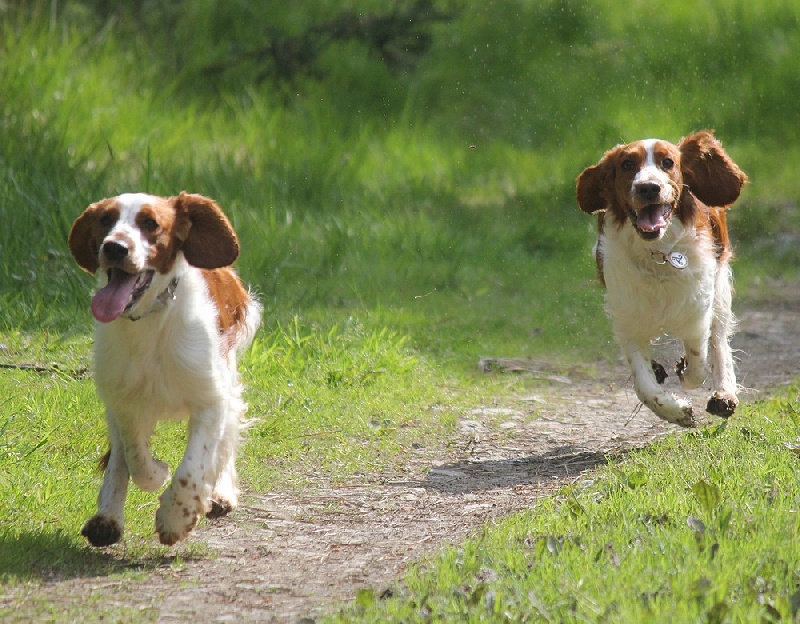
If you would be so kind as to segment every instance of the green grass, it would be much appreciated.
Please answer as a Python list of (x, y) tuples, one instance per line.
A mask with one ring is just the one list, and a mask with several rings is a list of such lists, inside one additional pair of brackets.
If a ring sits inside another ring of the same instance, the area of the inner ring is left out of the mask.
[(711, 622), (794, 621), (800, 612), (800, 493), (796, 487), (800, 444), (800, 404), (796, 387), (780, 398), (749, 405), (737, 419), (682, 436), (671, 437), (602, 468), (527, 512), (513, 516), (457, 546), (448, 548), (408, 573), (390, 598), (379, 599), (373, 590), (363, 590), (357, 597), (355, 606), (325, 621), (362, 622), (492, 622), (515, 621)]
[[(731, 0), (714, 8), (656, 10), (665, 39), (698, 42), (701, 52), (676, 44), (669, 63), (689, 86), (666, 74), (658, 47), (642, 45), (648, 39), (636, 15), (645, 5), (619, 15), (601, 2), (585, 8), (557, 2), (506, 4), (502, 7), (465, 6), (458, 25), (436, 27), (434, 47), (415, 73), (391, 78), (379, 61), (348, 47), (335, 67), (323, 64), (323, 81), (300, 79), (290, 98), (286, 85), (240, 84), (238, 89), (191, 75), (191, 58), (177, 80), (156, 51), (192, 33), (191, 21), (229, 23), (204, 14), (212, 8), (177, 9), (177, 33), (154, 30), (147, 38), (123, 36), (132, 25), (93, 20), (87, 10), (65, 9), (52, 27), (46, 3), (34, 19), (22, 11), (8, 10), (0, 75), (4, 88), (4, 170), (0, 211), (18, 225), (0, 232), (2, 311), (11, 327), (74, 329), (88, 285), (64, 251), (69, 224), (91, 200), (132, 189), (168, 194), (186, 189), (214, 196), (232, 217), (243, 238), (242, 274), (266, 296), (268, 307), (284, 320), (302, 306), (400, 306), (434, 290), (449, 297), (518, 293), (537, 306), (535, 280), (577, 287), (586, 274), (592, 221), (574, 209), (574, 177), (616, 141), (655, 134), (674, 139), (694, 128), (713, 125), (754, 182), (732, 214), (734, 229), (743, 231), (741, 258), (767, 259), (771, 271), (795, 268), (797, 229), (791, 216), (798, 190), (787, 146), (797, 118), (791, 51), (798, 45), (793, 4), (776, 1), (756, 5)], [(515, 23), (539, 23), (543, 27), (509, 33)], [(598, 312), (595, 303), (575, 323), (580, 327)], [(653, 82), (641, 92), (635, 77), (642, 75)], [(341, 86), (359, 74), (367, 78), (348, 89)], [(13, 235), (18, 230), (32, 233), (36, 242)], [(286, 8), (273, 19), (292, 21)], [(207, 36), (217, 41), (224, 38), (212, 29)], [(715, 26), (724, 18), (731, 30)]]
[(291, 324), (257, 340), (247, 363), (251, 401), (256, 407), (251, 413), (255, 420), (249, 433), (243, 477), (248, 486), (257, 491), (264, 491), (278, 486), (301, 487), (312, 474), (329, 475), (334, 481), (345, 480), (352, 474), (384, 470), (395, 463), (417, 440), (440, 437), (453, 423), (454, 413), (446, 414), (442, 420), (433, 417), (428, 408), (442, 401), (444, 393), (436, 388), (437, 375), (425, 361), (406, 346), (406, 340), (385, 330), (375, 331), (354, 320), (326, 331), (301, 326), (295, 318)]
[[(440, 439), (453, 424), (456, 411), (429, 409), (448, 400), (440, 375), (397, 334), (369, 328), (354, 319), (325, 330), (293, 320), (287, 325), (263, 331), (242, 364), (252, 422), (240, 466), (244, 486), (253, 491), (302, 487), (313, 474), (345, 481), (352, 473), (385, 470), (395, 465), (415, 441)], [(5, 360), (16, 362), (21, 368), (1, 370), (0, 379), (1, 413), (0, 423), (0, 497), (7, 503), (0, 537), (8, 547), (0, 549), (0, 576), (8, 579), (45, 577), (50, 569), (65, 572), (74, 566), (93, 565), (97, 558), (79, 536), (81, 524), (92, 515), (101, 478), (96, 463), (107, 447), (103, 411), (87, 371), (90, 343), (87, 337), (33, 341), (24, 334), (8, 334), (2, 346)], [(157, 497), (132, 488), (126, 504), (127, 555), (154, 557), (166, 551), (152, 540)], [(161, 424), (153, 440), (153, 453), (174, 467), (181, 459), (186, 428), (179, 423)]]
[[(88, 1), (6, 3), (0, 9), (0, 364), (40, 368), (0, 368), (0, 577), (10, 584), (82, 574), (130, 576), (132, 560), (147, 570), (172, 556), (152, 540), (155, 497), (132, 489), (126, 509), (128, 539), (122, 560), (89, 550), (78, 532), (93, 510), (100, 479), (94, 465), (106, 446), (102, 412), (89, 375), (92, 325), (87, 302), (94, 280), (76, 268), (65, 245), (71, 223), (91, 201), (135, 189), (167, 195), (187, 190), (215, 197), (232, 220), (243, 243), (237, 268), (265, 305), (263, 328), (242, 366), (253, 423), (239, 464), (245, 487), (257, 491), (302, 487), (316, 477), (343, 482), (356, 473), (387, 469), (402, 461), (404, 450), (420, 439), (443, 447), (460, 413), (502, 392), (475, 370), (480, 355), (533, 356), (566, 365), (614, 354), (590, 255), (594, 225), (574, 204), (574, 179), (615, 143), (650, 135), (676, 140), (694, 129), (713, 126), (752, 182), (730, 215), (739, 258), (735, 268), (740, 293), (760, 293), (769, 277), (798, 278), (798, 148), (800, 121), (796, 59), (800, 51), (799, 8), (790, 0), (697, 2), (562, 2), (463, 3), (458, 21), (433, 28), (433, 46), (414, 71), (392, 73), (374, 56), (354, 45), (331, 48), (319, 62), (319, 78), (299, 77), (294, 83), (260, 82), (245, 68), (211, 79), (199, 69), (231, 39), (255, 39), (265, 26), (247, 3), (174, 2), (139, 13)], [(572, 516), (558, 498), (509, 524), (521, 558), (559, 565), (606, 545), (589, 531), (604, 525), (609, 499), (639, 515), (652, 512), (637, 496), (665, 490), (666, 472), (636, 467), (643, 461), (673, 465), (702, 459), (720, 443), (747, 442), (738, 423), (716, 436), (686, 437), (635, 456), (567, 496), (586, 511)], [(629, 522), (619, 530), (661, 531), (699, 551), (683, 520), (693, 513), (691, 487), (702, 478), (720, 488), (723, 505), (734, 510), (726, 539), (742, 524), (742, 496), (697, 466), (676, 482), (683, 495), (662, 498), (669, 523)], [(481, 586), (479, 571), (461, 567), (433, 600), (439, 612), (489, 604), (517, 610), (529, 594)], [(298, 8), (276, 2), (268, 23), (296, 30), (331, 14), (332, 4), (319, 0)], [(183, 427), (166, 424), (155, 438), (155, 452), (174, 466), (179, 460)], [(729, 579), (701, 596), (702, 609), (749, 594)], [(766, 419), (789, 404), (750, 405), (750, 430), (774, 437)], [(650, 604), (686, 589), (662, 579), (631, 594), (654, 592)], [(634, 488), (612, 486), (625, 471), (647, 474), (646, 483)], [(581, 590), (567, 578), (548, 585), (580, 603)], [(764, 524), (763, 546), (780, 547), (781, 528)], [(479, 563), (514, 581), (525, 574), (491, 561)], [(754, 505), (749, 526), (759, 527), (773, 516)], [(739, 451), (749, 458), (761, 452), (758, 433)], [(613, 539), (622, 569), (629, 540)], [(759, 487), (766, 476), (741, 475), (745, 487)], [(415, 600), (421, 618), (422, 597), (390, 607), (403, 614)], [(352, 1), (346, 5), (373, 11), (380, 3)], [(481, 550), (504, 552), (488, 534)], [(701, 516), (709, 540), (715, 519)], [(784, 587), (774, 595), (789, 601), (793, 591)], [(721, 540), (716, 561), (728, 552)]]

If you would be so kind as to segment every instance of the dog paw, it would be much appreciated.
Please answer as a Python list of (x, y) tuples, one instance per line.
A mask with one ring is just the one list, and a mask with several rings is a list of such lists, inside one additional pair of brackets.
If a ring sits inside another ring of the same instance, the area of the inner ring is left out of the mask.
[(691, 403), (687, 401), (679, 399), (676, 403), (675, 409), (671, 410), (667, 415), (667, 420), (680, 426), (688, 428), (692, 428), (697, 426), (697, 421), (695, 417)]
[(236, 471), (224, 470), (220, 476), (216, 484), (210, 497), (211, 509), (206, 512), (206, 517), (210, 519), (218, 518), (226, 515), (235, 509), (238, 504), (238, 489), (235, 484), (235, 476), (231, 476)]
[(156, 531), (162, 544), (167, 545), (172, 545), (184, 539), (193, 529), (204, 512), (206, 507), (199, 496), (189, 497), (175, 495), (174, 487), (171, 486), (162, 493), (160, 500), (160, 506), (156, 513)]
[(651, 360), (651, 367), (654, 374), (656, 380), (658, 384), (663, 384), (668, 377), (667, 373), (663, 366), (655, 360)]
[(214, 496), (211, 501), (211, 509), (205, 514), (207, 519), (216, 519), (227, 515), (235, 509), (235, 504), (223, 498)]
[(160, 530), (158, 531), (159, 541), (162, 545), (171, 546), (182, 540), (186, 537), (193, 527), (193, 526), (183, 531), (172, 531)]
[(689, 409), (682, 410), (681, 414), (674, 420), (670, 421), (682, 427), (689, 428), (693, 428), (697, 427), (698, 423), (694, 415), (691, 407), (687, 408)]
[(706, 409), (707, 412), (718, 417), (727, 418), (733, 415), (738, 404), (738, 400), (735, 396), (722, 392), (715, 392), (710, 398), (707, 404)]
[(667, 401), (657, 398), (645, 402), (649, 409), (662, 419), (680, 426), (690, 428), (698, 426), (695, 418), (693, 409), (690, 401), (682, 399), (673, 396)]
[(186, 538), (196, 525), (200, 516), (188, 507), (184, 507), (180, 509), (178, 514), (174, 514), (174, 510), (164, 508), (163, 504), (156, 513), (156, 530), (161, 544), (170, 546)]
[(114, 518), (98, 514), (88, 520), (82, 528), (81, 533), (90, 543), (93, 547), (103, 547), (112, 545), (120, 541), (123, 531), (122, 526)]

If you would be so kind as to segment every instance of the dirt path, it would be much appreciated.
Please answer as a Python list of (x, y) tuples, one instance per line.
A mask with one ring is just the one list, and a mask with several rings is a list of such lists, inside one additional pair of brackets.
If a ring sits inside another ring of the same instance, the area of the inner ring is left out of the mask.
[[(622, 365), (589, 375), (576, 370), (563, 377), (526, 362), (532, 373), (550, 380), (534, 393), (521, 393), (498, 405), (464, 414), (455, 441), (446, 455), (423, 448), (414, 449), (402, 474), (366, 475), (344, 487), (317, 486), (306, 489), (301, 495), (247, 493), (239, 510), (229, 518), (199, 527), (194, 538), (206, 539), (214, 555), (162, 568), (142, 578), (122, 581), (109, 578), (69, 579), (42, 588), (78, 600), (113, 599), (117, 604), (138, 607), (165, 622), (202, 621), (308, 621), (352, 598), (360, 587), (371, 587), (379, 595), (414, 561), (447, 543), (455, 542), (488, 521), (534, 505), (536, 500), (601, 462), (609, 454), (640, 446), (677, 428), (662, 422), (645, 409), (638, 410), (626, 369)], [(739, 304), (740, 329), (733, 343), (738, 352), (740, 383), (750, 389), (741, 397), (747, 402), (800, 376), (800, 293), (788, 288), (773, 300)], [(695, 405), (704, 405), (703, 394), (697, 394)], [(675, 357), (668, 352), (664, 363)]]

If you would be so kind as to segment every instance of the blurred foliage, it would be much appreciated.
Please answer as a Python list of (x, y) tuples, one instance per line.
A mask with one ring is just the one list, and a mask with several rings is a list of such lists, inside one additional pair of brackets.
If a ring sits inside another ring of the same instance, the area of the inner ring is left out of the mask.
[[(399, 0), (388, 5), (374, 0), (271, 2), (195, 0), (111, 2), (107, 0), (17, 2), (7, 1), (4, 13), (11, 18), (38, 12), (55, 29), (69, 30), (72, 25), (101, 37), (110, 32), (162, 88), (207, 96), (216, 91), (236, 95), (271, 76), (274, 81), (267, 89), (312, 95), (356, 84), (367, 105), (358, 109), (363, 114), (380, 98), (392, 98), (394, 112), (413, 110), (414, 118), (444, 122), (476, 138), (517, 141), (534, 147), (592, 131), (592, 144), (632, 139), (629, 129), (641, 115), (648, 124), (684, 129), (713, 124), (721, 133), (735, 137), (780, 136), (799, 127), (800, 76), (792, 64), (800, 43), (800, 6), (792, 0), (768, 0), (757, 3), (736, 0), (708, 3), (631, 0), (622, 8), (611, 0), (588, 2), (576, 0), (511, 1)], [(383, 30), (373, 38), (354, 34), (364, 25), (380, 23)], [(314, 91), (303, 78), (324, 82), (322, 91)], [(408, 70), (386, 79), (386, 66)], [(352, 34), (338, 39), (331, 31), (339, 28)], [(279, 78), (296, 78), (288, 88)], [(403, 22), (414, 22), (416, 27), (404, 30)], [(308, 66), (301, 73), (293, 65)]]
[[(689, 0), (576, 1), (564, 0), (475, 2), (448, 0), (310, 2), (112, 1), (8, 0), (0, 6), (0, 75), (4, 165), (0, 217), (18, 227), (0, 232), (0, 303), (13, 297), (14, 318), (41, 319), (43, 302), (80, 300), (90, 286), (70, 265), (63, 242), (72, 219), (92, 200), (133, 188), (166, 195), (187, 188), (220, 198), (240, 230), (247, 253), (241, 268), (263, 291), (290, 303), (392, 301), (435, 288), (453, 293), (525, 292), (519, 281), (546, 274), (567, 293), (578, 289), (592, 237), (592, 223), (574, 205), (574, 177), (613, 144), (652, 135), (674, 140), (695, 129), (712, 126), (752, 181), (731, 215), (741, 275), (794, 270), (800, 231), (795, 215), (800, 182), (791, 165), (800, 133), (800, 76), (795, 67), (800, 48), (800, 5), (791, 0), (727, 0), (703, 5)], [(420, 21), (413, 40), (397, 39), (399, 58), (407, 46), (414, 62), (388, 63), (377, 47), (356, 37), (326, 40), (306, 69), (285, 79), (255, 57), (235, 62), (273, 40), (300, 40), (349, 16), (360, 23), (418, 10), (438, 18)]]
[[(196, 79), (216, 88), (233, 89), (266, 80), (291, 81), (300, 76), (318, 78), (328, 73), (320, 59), (329, 47), (356, 43), (359, 51), (381, 61), (394, 73), (413, 69), (430, 47), (432, 25), (451, 21), (459, 14), (452, 2), (428, 0), (402, 0), (388, 5), (376, 2), (304, 2), (301, 6), (285, 0), (271, 3), (255, 2), (220, 3), (212, 0), (182, 0), (166, 3), (153, 0), (137, 0), (125, 3), (108, 2), (104, 0), (87, 0), (68, 4), (60, 11), (67, 20), (88, 18), (133, 38), (147, 35), (149, 60), (158, 64), (163, 72), (183, 78), (185, 87), (194, 84)], [(60, 9), (55, 1), (51, 6), (54, 13)], [(15, 10), (22, 10), (23, 4), (19, 3)]]

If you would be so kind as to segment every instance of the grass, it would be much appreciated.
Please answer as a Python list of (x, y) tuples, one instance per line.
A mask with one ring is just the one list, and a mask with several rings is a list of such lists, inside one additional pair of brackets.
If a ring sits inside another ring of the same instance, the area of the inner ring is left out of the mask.
[[(752, 182), (730, 215), (737, 248), (736, 280), (743, 295), (762, 292), (772, 277), (797, 279), (799, 179), (794, 172), (800, 123), (797, 101), (798, 8), (791, 1), (631, 2), (621, 12), (613, 2), (464, 3), (457, 22), (434, 27), (432, 48), (413, 72), (390, 73), (379, 59), (352, 45), (332, 49), (320, 60), (320, 78), (299, 77), (294, 83), (260, 82), (243, 72), (211, 79), (199, 69), (236, 27), (238, 38), (257, 37), (262, 27), (243, 2), (224, 5), (178, 2), (135, 18), (90, 1), (0, 6), (0, 133), (0, 364), (0, 428), (0, 498), (6, 503), (0, 530), (0, 575), (5, 583), (35, 583), (78, 575), (129, 576), (174, 557), (152, 540), (155, 497), (132, 489), (126, 510), (128, 538), (125, 562), (87, 549), (78, 533), (91, 513), (100, 478), (94, 467), (107, 442), (90, 375), (91, 322), (86, 303), (94, 281), (75, 266), (64, 244), (72, 221), (91, 201), (131, 189), (169, 195), (184, 189), (216, 197), (240, 234), (243, 252), (236, 267), (265, 304), (264, 327), (242, 365), (253, 424), (239, 464), (245, 486), (257, 491), (302, 487), (317, 478), (344, 482), (355, 473), (382, 470), (402, 461), (403, 450), (420, 439), (443, 446), (461, 411), (486, 402), (499, 391), (475, 371), (480, 355), (534, 356), (565, 364), (614, 354), (590, 255), (594, 224), (574, 206), (574, 179), (616, 142), (655, 135), (674, 140), (694, 129), (713, 126)], [(639, 496), (668, 491), (668, 470), (637, 467), (643, 461), (666, 466), (700, 460), (722, 443), (743, 445), (727, 452), (755, 458), (770, 450), (789, 461), (780, 444), (758, 446), (760, 438), (794, 440), (785, 417), (795, 405), (791, 399), (751, 406), (749, 442), (737, 423), (716, 435), (686, 436), (630, 458), (531, 514), (510, 520), (508, 531), (447, 554), (441, 582), (419, 573), (407, 586), (430, 588), (430, 616), (462, 608), (476, 619), (521, 609), (530, 592), (501, 587), (529, 574), (491, 559), (514, 555), (501, 546), (509, 538), (523, 560), (557, 565), (593, 555), (610, 541), (590, 532), (610, 525), (611, 502), (635, 515), (652, 513)], [(670, 522), (625, 521), (612, 545), (621, 565), (610, 564), (614, 574), (650, 563), (627, 556), (642, 530), (690, 543), (677, 549), (702, 558), (696, 528), (686, 529), (684, 517), (700, 517), (710, 540), (723, 505), (735, 510), (715, 556), (718, 564), (741, 526), (762, 527), (767, 554), (784, 536), (758, 505), (744, 523), (745, 496), (696, 465), (693, 478), (674, 479), (682, 493), (660, 497)], [(573, 612), (542, 592), (534, 599), (566, 619), (592, 615), (575, 571), (563, 581), (545, 576), (540, 583), (578, 601)], [(307, 2), (306, 13), (276, 2), (274, 23), (293, 29), (330, 14), (329, 2)], [(699, 601), (708, 614), (712, 599), (738, 610), (736, 597), (773, 597), (737, 589), (746, 575), (704, 592)], [(165, 424), (156, 438), (155, 453), (175, 466), (184, 428)], [(691, 489), (701, 478), (720, 489), (721, 503), (705, 517), (693, 508)], [(650, 605), (685, 591), (666, 574), (649, 589), (633, 584), (631, 596), (654, 592)], [(403, 601), (365, 606), (395, 614), (425, 614), (421, 592)], [(794, 594), (782, 585), (772, 605), (783, 615)], [(757, 487), (767, 477), (737, 473), (742, 488)], [(612, 485), (637, 479), (625, 473), (648, 475), (637, 488)], [(653, 29), (674, 46), (651, 46)], [(161, 15), (175, 28), (159, 28), (147, 21)], [(479, 579), (482, 568), (499, 573), (496, 580)], [(612, 555), (582, 564), (594, 571)], [(686, 576), (716, 580), (708, 571)], [(371, 11), (376, 4), (347, 3)]]
[[(428, 408), (442, 401), (444, 392), (436, 389), (436, 373), (405, 345), (406, 340), (385, 330), (375, 331), (354, 320), (326, 331), (301, 326), (295, 318), (290, 326), (278, 328), (272, 335), (259, 338), (248, 361), (252, 402), (261, 407), (249, 435), (243, 479), (256, 491), (263, 491), (279, 486), (300, 487), (313, 475), (329, 475), (335, 481), (345, 481), (351, 474), (385, 470), (419, 439), (438, 438), (453, 424), (454, 413), (447, 414), (441, 421), (432, 417)], [(306, 470), (298, 471), (296, 466), (307, 466)]]
[(625, 622), (659, 621), (672, 622), (703, 621), (717, 622), (794, 621), (800, 612), (800, 516), (796, 474), (800, 441), (800, 405), (796, 387), (783, 396), (748, 406), (740, 417), (684, 436), (674, 436), (603, 467), (528, 512), (513, 516), (459, 545), (451, 547), (409, 572), (390, 597), (379, 599), (371, 589), (357, 595), (355, 606), (325, 621), (402, 622), (604, 621)]
[[(352, 473), (386, 469), (417, 439), (440, 438), (453, 423), (454, 413), (434, 416), (427, 408), (444, 400), (445, 392), (437, 387), (438, 374), (405, 344), (406, 340), (385, 330), (373, 331), (355, 320), (326, 330), (302, 325), (297, 318), (291, 324), (263, 332), (252, 347), (243, 366), (253, 422), (241, 466), (242, 478), (250, 490), (265, 491), (279, 487), (301, 487), (312, 474), (326, 474), (343, 481)], [(6, 334), (3, 348), (6, 358), (28, 368), (6, 369), (0, 377), (2, 404), (0, 459), (4, 470), (0, 482), (0, 495), (7, 503), (2, 536), (22, 549), (2, 549), (0, 576), (31, 578), (44, 573), (37, 562), (55, 562), (24, 546), (26, 540), (70, 539), (75, 556), (92, 559), (79, 545), (80, 526), (92, 513), (100, 479), (96, 464), (107, 445), (100, 404), (87, 371), (90, 345), (87, 337), (34, 342), (24, 334)], [(132, 488), (127, 504), (126, 527), (132, 544), (151, 541), (156, 497)], [(179, 424), (161, 424), (153, 441), (154, 453), (174, 467), (180, 462), (184, 427)], [(164, 550), (152, 543), (150, 553)]]

